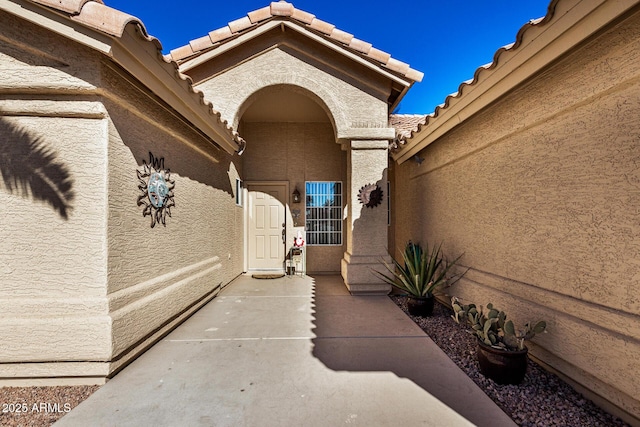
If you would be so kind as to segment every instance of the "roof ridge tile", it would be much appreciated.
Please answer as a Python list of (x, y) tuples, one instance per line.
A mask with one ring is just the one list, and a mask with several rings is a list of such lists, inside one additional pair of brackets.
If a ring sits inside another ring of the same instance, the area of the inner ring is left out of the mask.
[(369, 52), (368, 55), (372, 58), (383, 64), (387, 64), (391, 57), (389, 53), (382, 51), (374, 47), (372, 47)]
[(209, 35), (207, 35), (196, 39), (195, 39), (189, 42), (189, 46), (190, 45), (193, 52), (201, 51), (210, 47), (214, 44), (211, 39)]
[(330, 35), (333, 31), (335, 29), (335, 25), (329, 23), (324, 21), (317, 18), (314, 18), (310, 24), (309, 23), (310, 28), (312, 28), (321, 32), (327, 35)]
[(256, 24), (261, 21), (268, 19), (272, 17), (271, 10), (271, 6), (267, 6), (262, 8), (252, 11), (247, 14), (252, 23)]
[[(210, 32), (209, 33), (208, 35), (212, 42), (213, 43), (217, 43), (227, 39), (233, 36), (233, 34), (228, 26), (223, 27)], [(177, 58), (180, 59), (182, 58)]]
[(354, 37), (352, 34), (348, 33), (337, 28), (334, 28), (334, 29), (330, 35), (331, 38), (336, 40), (346, 45), (349, 45)]
[[(206, 36), (190, 41), (188, 45), (189, 49), (183, 47), (172, 50), (170, 55), (172, 59), (179, 62), (184, 61), (234, 37), (239, 33), (262, 24), (274, 18), (288, 18), (308, 29), (313, 30), (330, 39), (341, 44), (345, 47), (351, 49), (356, 53), (376, 62), (382, 67), (406, 77), (415, 82), (421, 81), (424, 76), (422, 72), (411, 69), (409, 64), (396, 60), (388, 53), (375, 48), (372, 44), (356, 38), (351, 33), (338, 29), (335, 25), (319, 19), (311, 13), (295, 8), (293, 4), (286, 1), (282, 0), (272, 2), (267, 6), (249, 12), (246, 16), (230, 22), (225, 27), (212, 31), (208, 35), (211, 43), (207, 41)], [(86, 1), (84, 0), (60, 0), (64, 1)], [(55, 1), (53, 0), (40, 0), (44, 1)]]
[(247, 29), (253, 26), (255, 24), (253, 24), (248, 16), (246, 16), (235, 20), (228, 23), (228, 26), (232, 33), (237, 33)]
[(305, 11), (295, 8), (294, 9), (293, 13), (291, 16), (292, 18), (304, 23), (308, 25), (310, 25), (313, 20), (315, 17), (315, 15)]
[(271, 15), (276, 16), (292, 16), (293, 12), (294, 12), (294, 8), (293, 4), (282, 1), (277, 2), (272, 2), (270, 6)]
[(409, 64), (403, 62), (390, 57), (386, 64), (386, 67), (392, 70), (406, 75), (410, 68)]
[(353, 37), (350, 42), (348, 46), (353, 49), (364, 54), (368, 54), (371, 50), (373, 46), (372, 45), (372, 44), (359, 39)]
[(188, 44), (181, 47), (174, 49), (170, 51), (170, 54), (172, 58), (179, 57), (185, 58), (194, 54), (194, 52), (190, 44)]

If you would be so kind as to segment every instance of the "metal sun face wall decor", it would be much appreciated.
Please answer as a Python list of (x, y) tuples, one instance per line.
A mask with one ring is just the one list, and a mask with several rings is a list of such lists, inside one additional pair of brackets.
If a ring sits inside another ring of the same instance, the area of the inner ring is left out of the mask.
[(143, 160), (143, 167), (136, 171), (139, 182), (138, 188), (142, 193), (138, 196), (137, 205), (139, 206), (144, 205), (143, 216), (151, 216), (151, 227), (153, 228), (158, 223), (162, 223), (166, 228), (166, 216), (171, 217), (171, 213), (170, 208), (175, 206), (173, 190), (175, 186), (175, 181), (170, 179), (170, 170), (164, 168), (164, 158), (155, 158), (151, 152), (149, 152), (149, 163)]
[(378, 185), (374, 184), (367, 184), (360, 189), (358, 195), (359, 200), (365, 207), (369, 208), (373, 208), (381, 204), (383, 197), (383, 191)]

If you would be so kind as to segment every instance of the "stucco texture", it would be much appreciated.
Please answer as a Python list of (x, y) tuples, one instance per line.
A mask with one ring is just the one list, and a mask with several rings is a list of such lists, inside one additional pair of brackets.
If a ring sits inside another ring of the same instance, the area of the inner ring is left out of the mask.
[[(109, 320), (106, 316), (106, 305), (104, 300), (106, 279), (106, 241), (104, 221), (106, 176), (106, 169), (102, 154), (106, 150), (105, 129), (101, 120), (5, 116), (0, 118), (2, 129), (21, 132), (25, 137), (13, 140), (3, 131), (3, 140), (12, 142), (10, 147), (3, 147), (3, 153), (22, 155), (19, 146), (38, 139), (42, 147), (51, 153), (54, 161), (67, 169), (72, 183), (70, 192), (74, 194), (65, 219), (54, 207), (52, 198), (37, 200), (32, 191), (21, 193), (7, 191), (5, 186), (0, 193), (0, 202), (4, 212), (2, 224), (3, 238), (0, 243), (0, 278), (3, 342), (0, 358), (5, 363), (13, 362), (62, 360), (105, 359), (109, 353)], [(34, 175), (47, 163), (34, 150), (29, 150), (30, 154), (20, 159)], [(39, 184), (34, 176), (19, 177), (5, 162), (1, 170), (20, 182), (33, 179), (36, 192), (46, 190), (46, 181)]]
[[(0, 103), (0, 134), (4, 143), (2, 169), (3, 183), (0, 187), (0, 203), (5, 214), (0, 228), (3, 238), (0, 244), (0, 330), (4, 336), (0, 352), (0, 380), (47, 379), (99, 382), (132, 359), (206, 298), (242, 272), (242, 209), (235, 205), (235, 180), (242, 168), (237, 156), (227, 154), (122, 69), (94, 51), (28, 23), (0, 13), (3, 38), (0, 42), (0, 68), (4, 93)], [(142, 215), (142, 206), (137, 205), (140, 183), (136, 173), (149, 158), (149, 152), (163, 158), (175, 182), (175, 205), (165, 223), (150, 227), (151, 219)], [(68, 174), (68, 183), (59, 169), (44, 168), (46, 162), (59, 164)], [(57, 200), (67, 190), (66, 207)], [(58, 190), (46, 192), (52, 183)]]
[[(344, 185), (346, 178), (346, 154), (336, 142), (332, 125), (328, 121), (315, 123), (242, 123), (242, 135), (250, 143), (243, 156), (245, 181), (288, 181), (291, 193), (295, 187), (300, 191), (302, 200), (301, 204), (293, 204), (289, 199), (287, 218), (291, 218), (291, 209), (299, 209), (301, 214), (297, 221), (300, 226), (305, 224), (305, 181), (343, 181), (343, 201), (346, 196)], [(346, 245), (346, 233), (343, 231), (343, 246), (306, 246), (306, 268), (308, 272), (340, 272), (340, 264)], [(291, 223), (288, 235), (293, 237)]]
[[(0, 202), (4, 214), (0, 229), (3, 237), (0, 243), (0, 330), (3, 336), (3, 344), (0, 349), (0, 378), (37, 376), (51, 374), (51, 362), (106, 361), (110, 354), (110, 324), (105, 296), (107, 270), (105, 222), (107, 173), (105, 159), (107, 129), (102, 105), (90, 96), (74, 99), (61, 96), (66, 92), (90, 94), (98, 75), (96, 56), (80, 46), (61, 43), (59, 37), (16, 19), (5, 13), (0, 13), (3, 38), (0, 42), (0, 89), (4, 94), (0, 100), (1, 171)], [(83, 57), (85, 68), (71, 62)], [(86, 373), (80, 369), (74, 375)]]
[(408, 240), (435, 243), (443, 241), (446, 254), (453, 256), (465, 252), (461, 263), (472, 268), (463, 280), (450, 292), (477, 304), (493, 303), (517, 321), (547, 319), (549, 333), (538, 337), (531, 345), (532, 354), (629, 413), (640, 416), (640, 298), (637, 290), (640, 279), (640, 250), (638, 214), (640, 203), (640, 170), (637, 163), (640, 122), (640, 60), (640, 18), (635, 15), (581, 47), (515, 91), (421, 151), (422, 165), (410, 160), (395, 167), (395, 247), (401, 247)]
[[(153, 121), (183, 132), (180, 139), (156, 125), (134, 116), (129, 112), (109, 102), (109, 199), (108, 222), (109, 270), (108, 291), (113, 320), (114, 356), (124, 351), (151, 332), (162, 326), (170, 317), (168, 313), (179, 313), (219, 285), (224, 285), (242, 272), (242, 245), (243, 235), (242, 209), (235, 204), (235, 182), (238, 172), (231, 156), (213, 146), (197, 150), (188, 142), (200, 140), (201, 136), (178, 127), (166, 113), (147, 105), (146, 113)], [(175, 206), (171, 208), (171, 216), (165, 216), (166, 226), (160, 223), (151, 228), (151, 219), (142, 215), (143, 207), (136, 204), (140, 191), (136, 170), (143, 171), (143, 161), (149, 163), (149, 151), (157, 158), (163, 158), (175, 186), (173, 191)]]
[(356, 86), (354, 82), (346, 81), (304, 60), (295, 51), (285, 48), (277, 48), (265, 52), (250, 60), (242, 63), (223, 73), (196, 85), (197, 88), (205, 93), (208, 99), (212, 99), (223, 118), (237, 127), (242, 117), (243, 109), (248, 107), (251, 95), (266, 87), (281, 85), (287, 85), (304, 89), (324, 108), (334, 126), (336, 135), (345, 133), (352, 128), (386, 128), (388, 115), (386, 102)]

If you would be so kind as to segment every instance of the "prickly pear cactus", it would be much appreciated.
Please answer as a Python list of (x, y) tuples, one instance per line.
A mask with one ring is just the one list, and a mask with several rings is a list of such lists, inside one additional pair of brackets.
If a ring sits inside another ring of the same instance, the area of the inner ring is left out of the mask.
[(456, 297), (453, 297), (451, 302), (454, 313), (452, 317), (458, 324), (468, 323), (471, 328), (471, 333), (477, 336), (480, 341), (487, 345), (497, 348), (508, 350), (520, 350), (524, 349), (524, 341), (532, 338), (536, 335), (546, 331), (546, 322), (540, 321), (533, 326), (528, 322), (525, 324), (523, 329), (516, 329), (511, 320), (506, 320), (507, 316), (504, 312), (497, 309), (490, 303), (486, 305), (487, 312), (485, 313), (482, 307), (478, 310), (474, 304), (463, 305)]

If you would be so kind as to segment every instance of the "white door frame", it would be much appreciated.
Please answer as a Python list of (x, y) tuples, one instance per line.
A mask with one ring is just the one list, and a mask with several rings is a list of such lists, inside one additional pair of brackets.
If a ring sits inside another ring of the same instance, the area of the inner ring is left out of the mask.
[[(286, 224), (285, 229), (287, 233), (285, 237), (289, 240), (289, 231), (290, 233), (289, 220), (290, 215), (287, 212), (289, 208), (288, 197), (289, 199), (289, 181), (244, 181), (245, 198), (246, 202), (244, 208), (244, 267), (245, 272), (249, 272), (249, 225), (250, 227), (249, 215), (251, 207), (251, 199), (249, 195), (249, 187), (253, 185), (284, 185), (285, 189), (284, 200), (281, 200), (284, 206), (284, 220)], [(286, 249), (285, 251), (285, 258), (286, 256)]]

